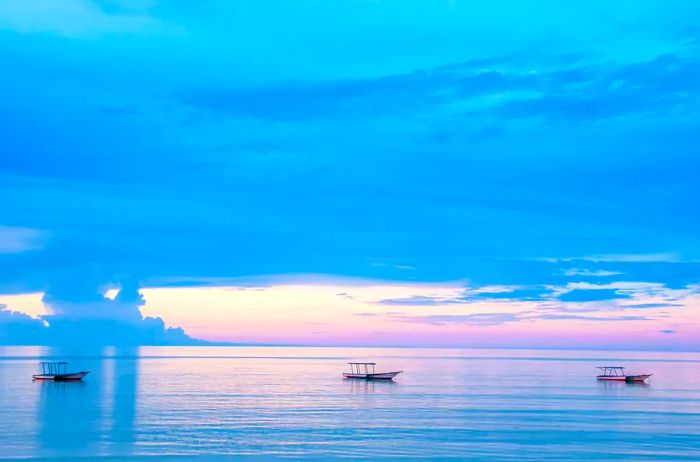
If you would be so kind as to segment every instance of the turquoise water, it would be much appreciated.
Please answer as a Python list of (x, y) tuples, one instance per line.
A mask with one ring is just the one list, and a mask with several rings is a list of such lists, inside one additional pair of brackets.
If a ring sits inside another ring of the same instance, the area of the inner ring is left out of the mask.
[[(282, 457), (317, 459), (344, 457), (375, 459), (382, 457), (482, 460), (700, 460), (700, 354), (672, 353), (492, 350), (223, 347), (149, 347), (82, 352), (30, 347), (0, 347), (0, 458), (76, 458), (147, 459), (155, 455), (178, 460), (236, 455), (262, 459)], [(92, 369), (84, 383), (34, 383), (31, 379), (40, 358), (66, 358), (74, 369)], [(343, 380), (340, 375), (349, 360), (375, 360), (383, 370), (403, 369), (395, 383)], [(650, 386), (596, 382), (596, 365), (626, 365), (630, 372), (654, 372)]]

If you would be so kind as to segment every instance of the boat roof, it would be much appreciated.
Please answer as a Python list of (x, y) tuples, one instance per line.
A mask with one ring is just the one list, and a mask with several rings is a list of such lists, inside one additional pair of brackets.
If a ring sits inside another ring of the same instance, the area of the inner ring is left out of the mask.
[(602, 366), (597, 368), (601, 369), (624, 369), (624, 367), (620, 366)]
[(68, 364), (68, 362), (64, 361), (58, 361), (54, 362), (50, 361), (43, 361), (39, 363), (42, 364), (57, 364), (61, 365)]
[(350, 362), (347, 364), (358, 365), (376, 365), (376, 363), (372, 362)]

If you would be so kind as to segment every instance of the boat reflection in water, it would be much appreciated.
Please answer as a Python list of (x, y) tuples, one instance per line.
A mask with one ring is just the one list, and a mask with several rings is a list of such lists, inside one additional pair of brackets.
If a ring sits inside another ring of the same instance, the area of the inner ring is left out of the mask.
[(386, 392), (399, 386), (398, 383), (392, 380), (346, 380), (350, 387), (349, 389), (351, 394), (360, 395), (366, 395)]
[(43, 355), (79, 358), (93, 369), (94, 380), (66, 381), (44, 380), (35, 387), (38, 391), (36, 449), (45, 457), (63, 458), (69, 454), (75, 457), (97, 457), (108, 454), (114, 457), (125, 457), (132, 454), (135, 437), (134, 425), (138, 392), (138, 348), (104, 348), (98, 358), (89, 358), (86, 353), (53, 349), (43, 352)]

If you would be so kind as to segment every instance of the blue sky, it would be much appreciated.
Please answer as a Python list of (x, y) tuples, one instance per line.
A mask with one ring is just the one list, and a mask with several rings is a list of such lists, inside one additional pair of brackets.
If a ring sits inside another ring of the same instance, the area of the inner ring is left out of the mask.
[[(0, 142), (0, 293), (59, 293), (80, 299), (125, 282), (143, 287), (220, 285), (234, 278), (292, 274), (319, 274), (402, 282), (469, 281), (469, 286), (509, 286), (515, 300), (545, 299), (580, 303), (631, 298), (608, 285), (622, 282), (653, 283), (692, 293), (700, 282), (700, 189), (697, 184), (700, 60), (699, 4), (693, 1), (576, 2), (352, 1), (236, 2), (31, 0), (0, 2), (0, 56), (2, 60), (0, 114), (4, 134)], [(577, 283), (594, 285), (561, 294), (555, 288)]]

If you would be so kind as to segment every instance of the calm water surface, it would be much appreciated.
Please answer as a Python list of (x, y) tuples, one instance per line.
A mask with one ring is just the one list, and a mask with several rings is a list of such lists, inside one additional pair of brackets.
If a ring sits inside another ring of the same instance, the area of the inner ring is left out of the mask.
[[(213, 347), (149, 347), (81, 352), (32, 347), (3, 347), (0, 356), (0, 459), (34, 459), (71, 458), (149, 459), (156, 454), (176, 460), (200, 457), (250, 456), (255, 459), (287, 458), (320, 459), (343, 457), (375, 459), (382, 457), (482, 460), (700, 460), (700, 354), (672, 353), (494, 350)], [(39, 360), (47, 358), (68, 359), (72, 369), (92, 369), (84, 383), (35, 383), (30, 380)], [(348, 360), (376, 360), (382, 370), (404, 369), (395, 383), (343, 380), (340, 375)], [(630, 372), (654, 372), (650, 386), (596, 382), (596, 365), (626, 365)]]

